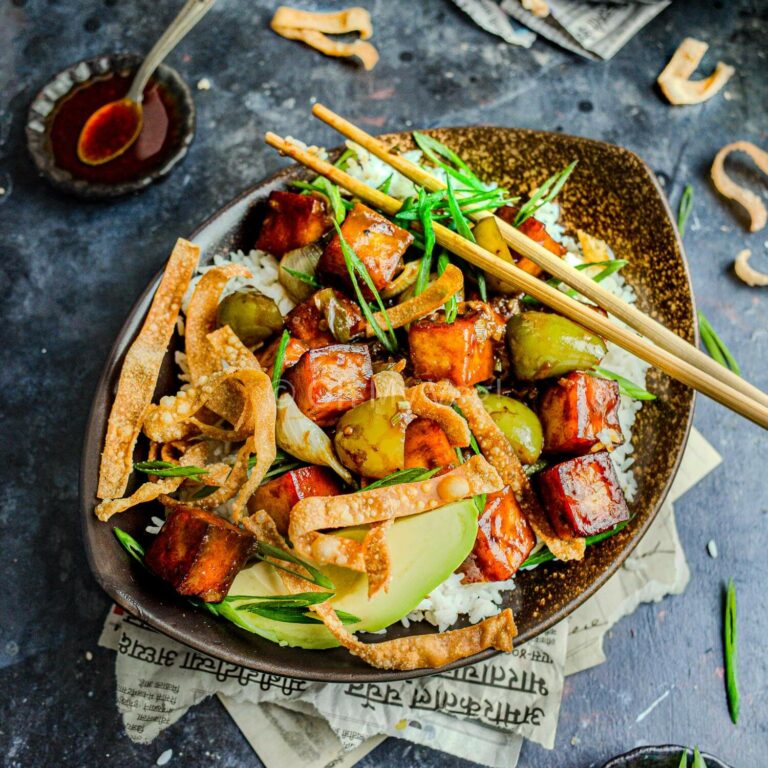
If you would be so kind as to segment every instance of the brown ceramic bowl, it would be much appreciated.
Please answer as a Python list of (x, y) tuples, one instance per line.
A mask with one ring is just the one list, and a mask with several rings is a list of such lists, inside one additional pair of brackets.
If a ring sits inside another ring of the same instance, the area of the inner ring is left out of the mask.
[[(632, 152), (608, 144), (564, 135), (493, 127), (439, 129), (431, 133), (452, 147), (483, 177), (497, 180), (516, 192), (529, 190), (576, 158), (580, 162), (561, 196), (564, 220), (606, 240), (629, 264), (623, 272), (638, 294), (638, 307), (691, 342), (696, 340), (694, 301), (682, 247), (668, 206), (651, 170)], [(428, 674), (433, 671), (395, 672), (372, 669), (342, 649), (311, 651), (278, 646), (195, 609), (156, 579), (134, 566), (111, 534), (116, 524), (145, 542), (144, 526), (159, 508), (149, 505), (131, 510), (106, 524), (96, 521), (94, 511), (99, 460), (108, 414), (124, 354), (141, 324), (158, 281), (159, 275), (136, 302), (111, 351), (95, 395), (86, 435), (81, 473), (81, 506), (83, 530), (90, 563), (97, 580), (116, 602), (173, 639), (230, 662), (265, 672), (306, 679), (338, 682), (392, 680)], [(507, 596), (520, 632), (518, 643), (525, 642), (560, 621), (599, 589), (626, 559), (653, 520), (674, 478), (687, 439), (695, 400), (692, 391), (655, 370), (649, 374), (649, 387), (659, 398), (642, 409), (634, 429), (636, 497), (631, 506), (634, 519), (622, 532), (590, 548), (583, 562), (549, 564), (517, 575), (517, 588)], [(296, 166), (288, 168), (243, 193), (202, 225), (190, 238), (203, 247), (206, 259), (237, 249), (248, 250), (254, 243), (260, 208), (258, 203), (289, 180), (305, 176)], [(175, 391), (170, 354), (156, 395)], [(391, 627), (389, 637), (433, 631), (428, 625), (412, 625), (410, 629)], [(390, 144), (404, 149), (411, 145), (408, 133), (383, 137)], [(489, 651), (451, 666), (460, 666), (491, 657), (495, 652)]]

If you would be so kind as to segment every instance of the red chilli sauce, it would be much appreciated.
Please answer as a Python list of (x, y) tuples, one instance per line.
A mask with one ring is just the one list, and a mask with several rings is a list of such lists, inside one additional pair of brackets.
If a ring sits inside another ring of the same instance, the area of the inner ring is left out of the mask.
[[(122, 98), (127, 94), (133, 75), (111, 74), (89, 80), (78, 87), (58, 105), (54, 113), (49, 133), (49, 140), (57, 166), (68, 171), (74, 176), (91, 182), (107, 184), (135, 180), (149, 173), (162, 164), (166, 158), (167, 150), (176, 143), (178, 132), (177, 110), (172, 96), (163, 85), (151, 79), (144, 91), (142, 128), (135, 142), (121, 155), (101, 165), (89, 165), (82, 162), (77, 155), (78, 140), (82, 129), (89, 117), (104, 105)], [(105, 114), (106, 119), (115, 120), (114, 133), (124, 132), (125, 128), (120, 119), (125, 114), (109, 109)]]

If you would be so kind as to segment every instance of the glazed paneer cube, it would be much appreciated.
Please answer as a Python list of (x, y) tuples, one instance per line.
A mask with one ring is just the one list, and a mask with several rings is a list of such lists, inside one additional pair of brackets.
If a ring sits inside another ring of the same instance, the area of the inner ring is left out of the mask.
[(197, 597), (207, 602), (220, 602), (226, 595), (235, 577), (245, 564), (255, 540), (252, 535), (210, 512), (192, 507), (179, 507), (170, 512), (163, 526), (146, 553), (145, 563), (151, 570), (174, 587), (181, 595)]
[[(308, 346), (298, 339), (291, 337), (286, 345), (283, 366), (283, 371), (285, 371), (294, 365), (300, 358), (303, 353), (307, 351)], [(277, 352), (281, 342), (279, 337), (260, 352), (258, 359), (260, 364), (267, 374), (271, 377)]]
[[(394, 277), (401, 263), (402, 256), (413, 241), (413, 236), (407, 231), (397, 226), (380, 214), (358, 202), (347, 216), (340, 228), (345, 240), (365, 266), (377, 290), (381, 291)], [(327, 244), (318, 264), (318, 272), (341, 282), (345, 286), (352, 288), (352, 284), (342, 251), (339, 237), (337, 233)], [(374, 296), (358, 277), (358, 282), (365, 297), (370, 300)]]
[[(517, 229), (560, 258), (566, 253), (566, 249), (549, 235), (544, 224), (534, 217), (528, 217)], [(526, 257), (510, 248), (511, 253), (516, 262), (518, 267), (535, 276), (541, 275), (543, 269)], [(512, 225), (518, 210), (515, 206), (505, 206), (496, 211), (496, 215)]]
[(408, 334), (411, 360), (416, 378), (434, 381), (446, 379), (458, 386), (469, 386), (488, 379), (494, 374), (494, 352), (486, 314), (477, 309), (456, 318), (453, 323), (446, 323), (444, 313), (439, 312), (417, 321), (411, 325)]
[(488, 582), (503, 581), (512, 577), (529, 555), (535, 544), (536, 538), (511, 489), (507, 486), (499, 492), (488, 494), (483, 512), (478, 519), (478, 532), (473, 551), (462, 566), (465, 582)]
[(248, 505), (252, 513), (262, 508), (272, 517), (280, 533), (287, 534), (290, 510), (300, 499), (316, 496), (331, 496), (341, 493), (341, 485), (334, 473), (327, 468), (313, 465), (292, 470), (261, 485), (249, 500)]
[(371, 395), (372, 366), (368, 347), (364, 345), (347, 345), (339, 344), (309, 350), (303, 354), (298, 363), (291, 368), (285, 376), (293, 388), (293, 396), (300, 410), (317, 424), (324, 427), (333, 425), (344, 412), (369, 399)]
[(336, 341), (329, 328), (324, 315), (314, 302), (314, 295), (294, 307), (285, 317), (285, 326), (292, 336), (300, 341), (308, 348), (313, 348), (331, 345)]
[(268, 210), (264, 219), (255, 247), (273, 254), (279, 258), (287, 252), (316, 242), (332, 227), (332, 220), (326, 200), (320, 196), (300, 194), (282, 191), (273, 191), (268, 198)]
[(608, 453), (602, 451), (568, 460), (540, 472), (535, 477), (544, 507), (558, 536), (568, 538), (595, 535), (629, 519), (630, 513), (614, 467)]
[(405, 468), (420, 468), (430, 469), (443, 468), (450, 469), (456, 465), (457, 457), (444, 430), (435, 421), (419, 416), (406, 427), (404, 451), (405, 460), (404, 464)]
[(560, 379), (546, 390), (541, 401), (539, 413), (544, 435), (544, 449), (549, 452), (585, 454), (598, 443), (605, 445), (619, 445), (624, 441), (618, 417), (618, 409), (620, 400), (619, 387), (616, 382), (576, 371)]

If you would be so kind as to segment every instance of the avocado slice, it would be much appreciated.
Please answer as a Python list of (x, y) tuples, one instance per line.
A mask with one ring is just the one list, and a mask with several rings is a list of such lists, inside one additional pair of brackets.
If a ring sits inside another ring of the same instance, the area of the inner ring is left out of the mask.
[[(372, 598), (368, 599), (366, 575), (328, 565), (322, 569), (336, 585), (336, 596), (329, 601), (334, 607), (361, 618), (361, 622), (346, 626), (351, 631), (377, 631), (394, 623), (414, 609), (428, 593), (444, 581), (463, 561), (473, 548), (477, 531), (477, 511), (471, 499), (450, 504), (432, 511), (398, 519), (385, 534), (391, 557), (392, 575), (388, 592), (380, 591)], [(338, 646), (337, 642), (323, 624), (294, 624), (275, 621), (243, 611), (238, 612), (225, 602), (222, 606), (222, 613), (243, 628), (279, 644), (310, 649), (320, 649)], [(233, 595), (263, 596), (284, 594), (285, 590), (276, 570), (261, 561), (245, 569), (238, 574), (229, 592)], [(365, 528), (346, 529), (345, 535), (363, 537)]]

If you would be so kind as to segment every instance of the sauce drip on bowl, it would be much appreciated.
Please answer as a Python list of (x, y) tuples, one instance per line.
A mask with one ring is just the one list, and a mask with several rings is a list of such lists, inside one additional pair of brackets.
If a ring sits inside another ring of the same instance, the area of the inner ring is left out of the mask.
[[(126, 95), (133, 77), (132, 73), (120, 73), (94, 78), (84, 83), (57, 106), (50, 125), (49, 138), (56, 164), (74, 176), (96, 183), (118, 183), (139, 178), (163, 164), (169, 149), (176, 145), (178, 130), (178, 112), (171, 93), (161, 84), (151, 79), (144, 92), (142, 127), (137, 139), (124, 153), (100, 165), (88, 165), (79, 159), (77, 150), (80, 134), (89, 117), (101, 107)], [(101, 130), (95, 137), (94, 150), (100, 150), (105, 157), (110, 149), (118, 140), (126, 128), (119, 119), (109, 126), (109, 137), (105, 138)], [(116, 119), (111, 110), (105, 110), (105, 118), (111, 121)]]

